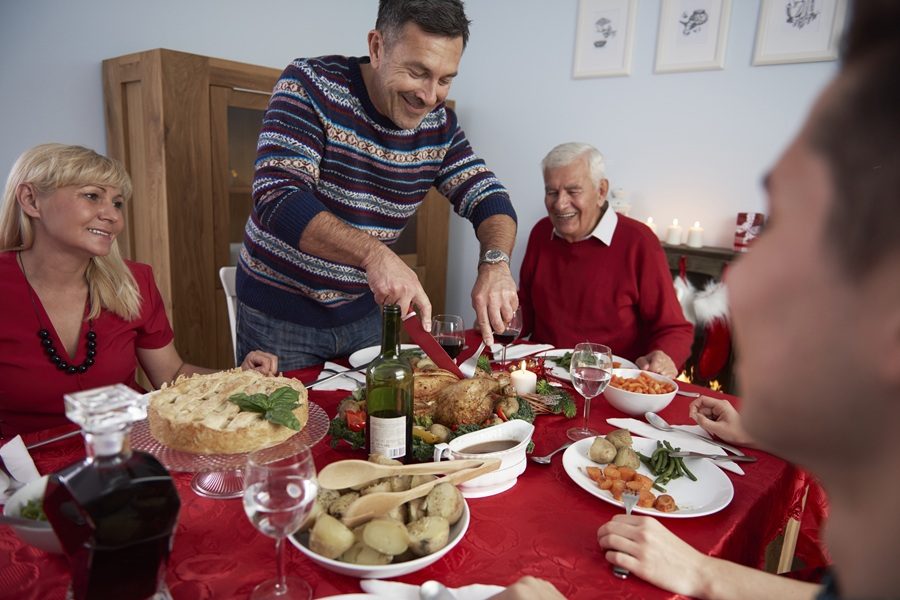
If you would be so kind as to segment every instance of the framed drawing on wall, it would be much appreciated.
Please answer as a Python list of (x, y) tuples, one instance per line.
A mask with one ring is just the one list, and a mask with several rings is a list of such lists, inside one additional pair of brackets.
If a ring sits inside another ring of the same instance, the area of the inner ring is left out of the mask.
[(753, 65), (762, 65), (836, 60), (838, 52), (838, 44), (844, 21), (847, 5), (847, 0), (761, 0), (753, 60)]
[(661, 4), (655, 68), (655, 73), (720, 69), (724, 68), (725, 49), (728, 31), (731, 0), (662, 0)]
[(573, 77), (578, 78), (628, 75), (630, 73), (636, 6), (638, 0), (579, 0), (576, 29)]

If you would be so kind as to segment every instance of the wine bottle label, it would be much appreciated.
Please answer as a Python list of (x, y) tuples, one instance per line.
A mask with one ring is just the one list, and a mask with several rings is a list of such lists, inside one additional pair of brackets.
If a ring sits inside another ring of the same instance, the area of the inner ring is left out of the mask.
[(370, 447), (369, 451), (374, 454), (378, 454), (390, 458), (398, 458), (406, 455), (406, 417), (383, 418), (371, 416), (369, 425)]

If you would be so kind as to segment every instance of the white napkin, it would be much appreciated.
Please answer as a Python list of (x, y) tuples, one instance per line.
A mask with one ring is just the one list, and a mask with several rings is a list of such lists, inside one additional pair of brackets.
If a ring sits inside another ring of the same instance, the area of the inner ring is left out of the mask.
[(11, 482), (4, 474), (5, 486), (4, 481), (0, 481), (0, 495), (9, 488), (10, 493), (25, 484), (41, 477), (21, 437), (17, 435), (0, 448), (0, 457), (13, 480)]
[[(317, 385), (315, 389), (321, 391), (344, 390), (354, 390), (359, 387), (358, 383), (365, 385), (366, 379), (365, 374), (358, 371), (349, 372), (344, 375), (330, 380), (320, 385)], [(326, 362), (317, 380), (324, 379), (331, 376), (336, 372), (343, 372), (348, 370), (348, 368), (332, 362)]]
[[(704, 442), (693, 437), (676, 432), (665, 432), (655, 428), (645, 422), (636, 419), (616, 418), (609, 418), (606, 422), (618, 428), (624, 428), (635, 434), (646, 438), (658, 440), (666, 440), (685, 451), (691, 451), (709, 454), (725, 454), (727, 453), (710, 438), (710, 442)], [(717, 460), (712, 463), (723, 469), (741, 475), (745, 474), (743, 469), (733, 461)], [(673, 425), (674, 428), (699, 434), (709, 439), (709, 434), (698, 425)]]
[[(507, 360), (515, 359), (554, 349), (555, 347), (549, 344), (537, 344), (524, 343), (508, 346), (506, 354)], [(490, 348), (495, 360), (501, 357), (503, 347), (499, 344), (493, 344)]]
[[(377, 580), (360, 580), (360, 586), (364, 591), (382, 598), (389, 598), (393, 600), (420, 600), (420, 586), (391, 581)], [(495, 585), (473, 584), (458, 588), (450, 588), (449, 591), (459, 600), (485, 600), (503, 591), (504, 587)]]

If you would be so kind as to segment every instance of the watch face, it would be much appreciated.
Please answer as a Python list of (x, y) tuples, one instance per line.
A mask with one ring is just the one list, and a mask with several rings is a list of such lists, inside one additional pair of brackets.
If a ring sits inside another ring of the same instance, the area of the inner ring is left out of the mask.
[(481, 262), (491, 263), (508, 262), (509, 260), (508, 256), (503, 252), (499, 250), (495, 249), (490, 249), (485, 252)]

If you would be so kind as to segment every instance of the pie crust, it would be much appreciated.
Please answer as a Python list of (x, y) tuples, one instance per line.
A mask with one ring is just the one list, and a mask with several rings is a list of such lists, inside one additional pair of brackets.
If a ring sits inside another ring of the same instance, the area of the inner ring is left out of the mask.
[(293, 429), (268, 422), (259, 413), (243, 411), (235, 404), (229, 401), (230, 396), (242, 392), (248, 395), (256, 393), (270, 394), (278, 388), (288, 386), (298, 391), (300, 406), (293, 411), (303, 429), (308, 419), (308, 394), (301, 382), (295, 379), (283, 377), (269, 377), (252, 370), (233, 369), (205, 375), (181, 376), (171, 385), (166, 386), (151, 395), (148, 408), (148, 420), (151, 433), (158, 441), (175, 450), (200, 454), (230, 454), (248, 452), (281, 443), (296, 433)]

